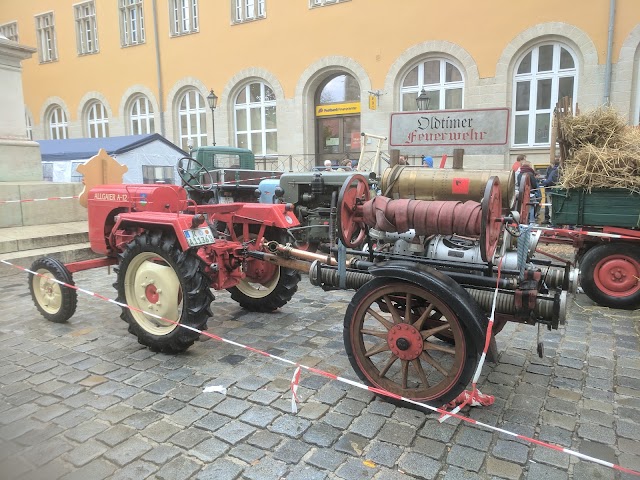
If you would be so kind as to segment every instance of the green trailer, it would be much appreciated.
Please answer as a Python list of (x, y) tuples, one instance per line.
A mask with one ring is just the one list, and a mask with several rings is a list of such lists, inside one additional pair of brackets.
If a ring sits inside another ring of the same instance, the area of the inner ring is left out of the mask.
[(623, 189), (593, 189), (589, 192), (585, 190), (575, 189), (563, 190), (555, 189), (550, 191), (554, 223), (581, 226), (610, 226), (635, 229), (640, 228), (640, 194)]
[(580, 283), (584, 292), (596, 303), (614, 308), (631, 309), (640, 309), (640, 194), (624, 189), (593, 189), (589, 191), (578, 189), (553, 189), (550, 193), (552, 204), (553, 222), (557, 225), (567, 225), (569, 229), (554, 229), (551, 235), (563, 237), (577, 248), (576, 260), (580, 269)]

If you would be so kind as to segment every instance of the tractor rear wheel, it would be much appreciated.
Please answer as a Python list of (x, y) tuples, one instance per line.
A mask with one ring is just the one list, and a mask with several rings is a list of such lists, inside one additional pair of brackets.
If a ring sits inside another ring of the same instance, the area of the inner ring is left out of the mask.
[[(191, 253), (182, 251), (174, 235), (157, 231), (140, 235), (127, 245), (121, 256), (117, 281), (118, 301), (135, 308), (131, 309), (123, 307), (121, 316), (129, 325), (129, 332), (135, 335), (141, 344), (147, 346), (153, 351), (165, 353), (182, 353), (198, 339), (200, 333), (191, 329), (204, 330), (211, 314), (210, 307), (213, 296), (209, 287), (208, 277), (203, 273), (199, 259)], [(137, 310), (142, 310), (163, 318), (157, 318)]]
[[(347, 309), (344, 319), (344, 342), (349, 361), (357, 374), (366, 384), (415, 401), (438, 407), (452, 400), (464, 390), (472, 377), (478, 361), (477, 345), (463, 318), (466, 310), (454, 292), (450, 292), (434, 278), (431, 285), (424, 286), (402, 280), (380, 277), (370, 281), (357, 291)], [(439, 339), (441, 333), (449, 337), (445, 342)], [(403, 404), (410, 408), (417, 408), (411, 404)]]
[[(293, 269), (282, 267), (260, 260), (251, 258), (246, 260), (243, 267), (245, 278), (236, 286), (228, 289), (233, 300), (249, 311), (260, 312), (272, 312), (289, 302), (297, 290), (297, 285), (301, 279), (300, 273)], [(281, 240), (279, 232), (268, 230), (264, 237), (268, 240)], [(244, 241), (242, 234), (237, 235), (238, 241)], [(256, 234), (250, 233), (250, 238), (255, 238)]]
[(77, 290), (59, 284), (52, 279), (71, 285), (75, 285), (70, 272), (61, 262), (51, 257), (44, 257), (35, 261), (31, 266), (31, 270), (39, 275), (29, 274), (29, 287), (32, 298), (39, 312), (49, 321), (56, 323), (64, 323), (75, 313), (77, 305)]

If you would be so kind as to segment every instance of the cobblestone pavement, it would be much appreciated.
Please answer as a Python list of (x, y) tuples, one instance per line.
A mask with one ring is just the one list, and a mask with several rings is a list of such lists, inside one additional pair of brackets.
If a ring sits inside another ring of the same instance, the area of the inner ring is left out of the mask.
[[(52, 324), (40, 317), (32, 303), (24, 273), (16, 271), (0, 279), (0, 478), (55, 479), (147, 478), (170, 479), (389, 479), (412, 478), (443, 479), (504, 478), (558, 479), (633, 478), (605, 467), (451, 419), (440, 425), (434, 416), (395, 406), (373, 397), (369, 392), (302, 371), (299, 414), (291, 415), (289, 382), (294, 369), (288, 365), (212, 340), (198, 342), (181, 356), (158, 355), (140, 346), (120, 319), (117, 306), (80, 294), (77, 314), (66, 324)], [(546, 357), (540, 360), (535, 353), (535, 327), (510, 325), (497, 337), (501, 363), (486, 365), (479, 389), (497, 397), (494, 406), (472, 409), (469, 415), (492, 425), (563, 446), (640, 471), (640, 398), (639, 313), (596, 307), (581, 294), (571, 304), (567, 326), (545, 334)], [(224, 292), (217, 292), (210, 332), (315, 367), (356, 379), (344, 352), (341, 322), (352, 292), (326, 292), (311, 286), (304, 277), (297, 295), (281, 311), (271, 314), (246, 313)], [(74, 274), (77, 285), (113, 298), (115, 276), (102, 269)], [(227, 395), (202, 392), (206, 385), (223, 385), (229, 388)]]

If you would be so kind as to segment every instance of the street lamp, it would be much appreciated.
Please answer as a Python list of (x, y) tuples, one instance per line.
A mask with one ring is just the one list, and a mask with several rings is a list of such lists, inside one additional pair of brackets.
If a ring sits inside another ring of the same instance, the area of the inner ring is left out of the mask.
[(429, 109), (430, 99), (427, 94), (427, 93), (423, 87), (418, 97), (416, 98), (417, 108), (420, 111), (425, 111)]
[(207, 101), (212, 113), (212, 132), (213, 146), (217, 145), (216, 144), (215, 139), (215, 125), (214, 112), (217, 105), (217, 102), (218, 98), (214, 92), (212, 88), (209, 94), (207, 97)]

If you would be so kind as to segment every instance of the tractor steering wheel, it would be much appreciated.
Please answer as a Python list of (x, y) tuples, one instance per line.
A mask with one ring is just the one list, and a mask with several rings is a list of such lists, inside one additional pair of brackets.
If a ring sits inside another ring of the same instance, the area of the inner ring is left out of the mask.
[[(202, 193), (211, 191), (213, 187), (213, 182), (206, 186), (202, 182), (202, 176), (208, 174), (209, 172), (204, 165), (197, 160), (191, 157), (181, 157), (177, 164), (177, 170), (184, 183), (189, 186), (194, 190)], [(190, 167), (192, 162), (199, 168), (192, 172)], [(186, 170), (183, 166), (183, 161), (188, 160)]]

